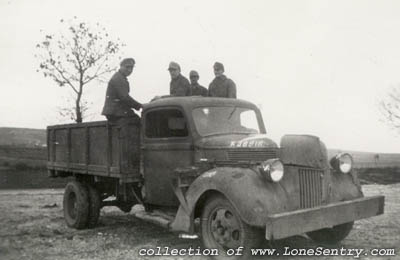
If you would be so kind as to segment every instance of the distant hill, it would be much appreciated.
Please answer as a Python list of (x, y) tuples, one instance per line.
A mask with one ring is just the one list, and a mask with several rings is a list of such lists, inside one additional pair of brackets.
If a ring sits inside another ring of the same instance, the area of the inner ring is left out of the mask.
[(0, 145), (13, 146), (37, 147), (46, 146), (46, 129), (38, 129), (20, 128), (4, 127), (0, 127)]
[(335, 155), (339, 153), (348, 153), (352, 155), (354, 162), (356, 168), (377, 168), (396, 167), (400, 167), (400, 153), (384, 153), (364, 152), (347, 150), (335, 149), (328, 149), (328, 157), (331, 158)]
[[(46, 130), (44, 129), (15, 128), (10, 127), (0, 127), (0, 146), (7, 146), (28, 147), (35, 148), (44, 147), (46, 144)], [(328, 149), (328, 154), (329, 158), (341, 152), (346, 152), (352, 155), (355, 163), (355, 167), (360, 168), (372, 168), (395, 167), (400, 167), (400, 154), (392, 153), (383, 153), (365, 152), (337, 149)], [(8, 150), (3, 152), (9, 155), (8, 156), (12, 157), (10, 150), (10, 148), (4, 147), (3, 148)], [(35, 153), (32, 148), (28, 155), (30, 156)], [(19, 150), (14, 153), (20, 155), (23, 153)], [(38, 157), (42, 158), (45, 155), (41, 155)]]

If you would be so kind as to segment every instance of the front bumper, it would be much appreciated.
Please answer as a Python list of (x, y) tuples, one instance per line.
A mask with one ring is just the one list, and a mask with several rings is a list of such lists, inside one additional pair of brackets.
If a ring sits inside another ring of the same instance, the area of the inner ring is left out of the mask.
[(330, 227), (341, 224), (378, 215), (383, 214), (384, 210), (384, 196), (374, 196), (372, 197), (368, 197), (360, 198), (348, 201), (332, 203), (330, 204), (313, 208), (299, 210), (269, 215), (266, 226), (266, 239), (270, 240), (275, 239), (280, 239), (308, 232)]

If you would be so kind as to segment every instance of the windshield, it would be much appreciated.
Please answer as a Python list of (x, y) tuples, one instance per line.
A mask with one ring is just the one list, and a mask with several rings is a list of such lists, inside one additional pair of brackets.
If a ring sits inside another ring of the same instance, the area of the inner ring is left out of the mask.
[(256, 114), (254, 110), (248, 108), (238, 107), (234, 107), (230, 106), (228, 107), (202, 107), (193, 109), (192, 114), (195, 124), (196, 128), (200, 135), (205, 136), (220, 134), (230, 134), (234, 133), (239, 134), (255, 134), (260, 132)]

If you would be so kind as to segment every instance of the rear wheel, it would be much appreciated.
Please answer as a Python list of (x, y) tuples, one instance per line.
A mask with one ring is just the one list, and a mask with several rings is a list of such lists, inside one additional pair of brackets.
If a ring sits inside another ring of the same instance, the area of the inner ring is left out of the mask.
[(203, 244), (206, 248), (213, 249), (218, 249), (219, 259), (235, 259), (234, 256), (228, 256), (227, 252), (230, 248), (235, 250), (243, 246), (242, 258), (246, 259), (251, 256), (251, 248), (257, 248), (260, 244), (263, 237), (261, 229), (250, 226), (244, 222), (243, 222), (238, 213), (231, 203), (224, 196), (214, 196), (208, 200), (202, 212), (201, 221), (201, 235)]
[(122, 211), (126, 213), (129, 213), (131, 210), (133, 206), (133, 204), (128, 202), (122, 202), (118, 204), (117, 207)]
[(318, 230), (310, 232), (307, 233), (308, 237), (309, 237), (316, 242), (326, 244), (336, 244), (340, 242), (342, 240), (347, 237), (353, 227), (354, 221), (350, 222), (328, 228)]
[(97, 225), (100, 214), (101, 202), (100, 195), (98, 191), (94, 186), (88, 185), (89, 205), (88, 224), (86, 225), (90, 228), (94, 227)]
[(64, 218), (68, 226), (74, 228), (78, 229), (82, 229), (86, 227), (88, 222), (89, 208), (89, 197), (87, 187), (83, 184), (77, 181), (73, 181), (68, 183), (65, 189), (63, 201)]

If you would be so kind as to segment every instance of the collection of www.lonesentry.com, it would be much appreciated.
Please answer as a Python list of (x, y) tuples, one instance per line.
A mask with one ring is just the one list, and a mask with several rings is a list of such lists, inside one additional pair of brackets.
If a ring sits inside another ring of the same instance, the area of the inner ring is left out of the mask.
[[(326, 248), (322, 247), (310, 248), (302, 248), (300, 249), (296, 248), (284, 247), (280, 250), (269, 248), (261, 248), (251, 249), (251, 255), (258, 256), (347, 256), (355, 258), (358, 258), (362, 256), (395, 256), (396, 254), (395, 249), (391, 248), (361, 249), (355, 249), (340, 247), (342, 248)], [(157, 247), (153, 248), (145, 248), (139, 249), (139, 255), (142, 256), (219, 256), (219, 249), (211, 249), (198, 247), (196, 248), (188, 247), (190, 248), (179, 248), (181, 249), (166, 247)], [(229, 256), (238, 256), (243, 255), (243, 246), (235, 249), (228, 249), (225, 254)]]

